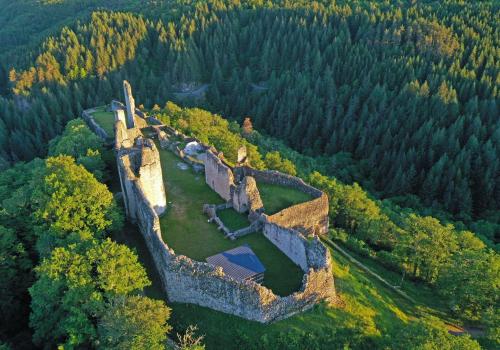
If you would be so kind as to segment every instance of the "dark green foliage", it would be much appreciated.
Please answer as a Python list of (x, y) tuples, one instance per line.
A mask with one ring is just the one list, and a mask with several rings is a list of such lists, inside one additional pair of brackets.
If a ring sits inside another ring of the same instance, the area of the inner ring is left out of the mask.
[(49, 259), (45, 259), (40, 266), (36, 268), (38, 280), (29, 290), (32, 298), (31, 307), (30, 325), (34, 330), (34, 342), (46, 345), (51, 344), (55, 345), (63, 343), (70, 347), (82, 344), (90, 344), (97, 339), (96, 318), (100, 318), (107, 311), (106, 303), (112, 303), (114, 297), (123, 296), (139, 290), (150, 283), (144, 270), (137, 260), (137, 256), (126, 246), (115, 243), (108, 239), (101, 243), (93, 244), (85, 250), (76, 245), (71, 245), (66, 248), (60, 247), (54, 249)]
[[(22, 241), (17, 237), (13, 230), (0, 226), (0, 279), (2, 285), (0, 289), (0, 313), (4, 321), (9, 320), (0, 329), (0, 339), (6, 339), (23, 331), (27, 326), (26, 322), (29, 311), (29, 298), (27, 293), (27, 289), (31, 284), (33, 280), (32, 268), (33, 264), (28, 251)], [(24, 332), (16, 341), (20, 341), (22, 337), (30, 337), (29, 332)], [(29, 338), (26, 343), (29, 343)]]
[(413, 321), (390, 339), (390, 348), (396, 350), (477, 350), (481, 349), (480, 345), (468, 335), (456, 336), (450, 334), (442, 328), (438, 328), (435, 324), (436, 320), (432, 323), (425, 320)]
[(71, 156), (76, 159), (77, 163), (82, 165), (98, 179), (102, 181), (108, 177), (105, 171), (105, 164), (102, 155), (104, 148), (103, 141), (94, 133), (90, 130), (82, 119), (76, 119), (68, 122), (62, 135), (55, 138), (49, 142), (49, 156), (66, 155)]
[(165, 348), (164, 344), (168, 333), (171, 328), (166, 322), (170, 314), (170, 310), (165, 305), (163, 301), (156, 300), (141, 296), (130, 296), (128, 297), (117, 297), (108, 305), (98, 327), (99, 338), (101, 339), (99, 347), (107, 349), (144, 349), (161, 350)]
[(464, 318), (475, 320), (479, 320), (485, 316), (490, 310), (497, 310), (500, 306), (500, 298), (497, 291), (500, 287), (500, 257), (492, 251), (470, 248), (454, 255), (449, 266), (443, 271), (438, 281), (439, 292), (449, 298), (450, 302), (450, 307), (454, 312), (462, 314)]
[[(138, 261), (137, 255), (127, 247), (104, 238), (110, 231), (120, 229), (123, 223), (123, 217), (106, 186), (98, 182), (90, 172), (68, 155), (60, 155), (43, 161), (37, 159), (26, 164), (20, 163), (0, 174), (0, 273), (2, 282), (0, 307), (3, 315), (11, 321), (0, 328), (0, 338), (6, 339), (18, 349), (33, 348), (27, 322), (31, 297), (30, 326), (34, 332), (33, 341), (39, 346), (54, 348), (60, 345), (67, 347), (95, 347), (105, 343), (107, 348), (135, 348), (160, 348), (170, 327), (166, 323), (169, 316), (169, 310), (162, 301), (154, 301), (142, 296), (134, 296), (150, 283), (145, 271)], [(103, 145), (79, 119), (69, 123), (64, 133), (50, 144), (53, 154), (70, 154), (93, 170), (103, 169), (102, 160), (98, 151)], [(137, 329), (140, 324), (140, 333), (128, 332), (117, 338), (116, 329)], [(35, 279), (32, 268), (41, 256), (41, 263), (36, 269), (36, 281), (28, 293), (28, 289)], [(92, 162), (85, 161), (89, 150), (95, 150)], [(147, 316), (147, 322), (137, 319), (134, 315)], [(120, 324), (112, 324), (111, 318), (120, 320)]]
[[(15, 92), (30, 92), (30, 100), (38, 95), (37, 81), (63, 92), (69, 108), (94, 105), (120, 93), (119, 81), (125, 77), (131, 80), (139, 100), (149, 107), (157, 101), (176, 96), (175, 92), (186, 86), (194, 91), (204, 82), (212, 84), (206, 90), (206, 107), (240, 121), (249, 114), (254, 127), (287, 141), (289, 145), (310, 155), (331, 155), (344, 151), (371, 168), (371, 174), (363, 174), (363, 180), (387, 196), (411, 193), (419, 195), (427, 206), (443, 207), (464, 219), (498, 208), (497, 196), (483, 196), (499, 192), (498, 175), (499, 132), (495, 117), (498, 113), (498, 89), (495, 83), (498, 69), (495, 52), (499, 39), (490, 25), (498, 21), (498, 8), (491, 2), (450, 2), (418, 2), (412, 7), (364, 1), (344, 6), (278, 2), (288, 10), (269, 9), (270, 3), (250, 11), (241, 9), (256, 5), (247, 0), (236, 6), (230, 2), (210, 2), (210, 6), (196, 6), (196, 1), (189, 2), (178, 21), (147, 22), (129, 14), (94, 13), (89, 24), (65, 28), (57, 38), (48, 41), (32, 69), (11, 73)], [(10, 161), (12, 150), (20, 159), (29, 159), (44, 150), (38, 142), (46, 137), (6, 123), (9, 130), (18, 129), (3, 146), (11, 149), (1, 157)], [(151, 1), (140, 9), (147, 14), (159, 13), (156, 7), (182, 8), (177, 3), (155, 4)], [(18, 101), (13, 113), (30, 113), (20, 110)], [(51, 119), (55, 117), (48, 105), (43, 101)], [(12, 147), (16, 140), (22, 140), (23, 147)], [(60, 118), (53, 126), (66, 121)], [(65, 83), (64, 87), (49, 82)], [(103, 6), (113, 6), (111, 0)], [(105, 75), (103, 79), (92, 78)]]

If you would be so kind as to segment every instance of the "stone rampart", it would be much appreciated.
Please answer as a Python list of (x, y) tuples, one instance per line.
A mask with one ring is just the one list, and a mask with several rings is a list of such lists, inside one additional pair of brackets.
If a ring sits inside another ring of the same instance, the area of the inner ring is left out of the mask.
[(252, 281), (239, 282), (224, 274), (223, 270), (205, 263), (195, 261), (183, 255), (178, 255), (164, 243), (161, 237), (159, 218), (144, 196), (139, 183), (133, 182), (134, 197), (138, 200), (135, 207), (137, 220), (141, 232), (152, 255), (168, 297), (171, 302), (191, 303), (259, 322), (266, 323), (283, 319), (302, 311), (309, 309), (321, 301), (332, 302), (336, 300), (329, 254), (326, 250), (324, 265), (317, 268), (309, 268), (304, 276), (301, 289), (291, 295), (283, 297), (277, 295), (267, 288)]
[(140, 185), (146, 199), (159, 216), (166, 210), (166, 197), (159, 154), (153, 141), (149, 139), (143, 139), (138, 128), (127, 129), (122, 120), (115, 121), (115, 149), (117, 153), (117, 162), (121, 185), (127, 214), (133, 221), (137, 219), (135, 212), (135, 203), (139, 200), (135, 196), (132, 190), (133, 184)]
[(232, 193), (235, 187), (233, 173), (230, 167), (224, 163), (221, 159), (210, 150), (206, 151), (205, 166), (205, 173), (206, 183), (217, 193), (225, 200), (229, 202), (232, 198)]
[(300, 203), (284, 209), (268, 217), (269, 222), (271, 222), (282, 227), (297, 230), (307, 235), (313, 234), (322, 235), (328, 233), (329, 218), (328, 214), (329, 208), (328, 196), (323, 193), (320, 197), (303, 203)]
[(92, 115), (92, 113), (96, 110), (94, 109), (87, 109), (89, 110), (84, 110), (82, 113), (82, 117), (91, 130), (98, 136), (105, 141), (109, 141), (110, 137), (106, 132), (94, 119)]
[(321, 191), (305, 183), (302, 179), (276, 171), (263, 171), (251, 168), (247, 166), (242, 166), (233, 168), (236, 180), (251, 176), (258, 182), (290, 187), (308, 194), (314, 198), (309, 201), (291, 206), (273, 215), (268, 217), (268, 221), (273, 223), (281, 227), (297, 230), (307, 235), (312, 234), (322, 235), (328, 233), (329, 215), (328, 217), (329, 208), (329, 204), (327, 195)]

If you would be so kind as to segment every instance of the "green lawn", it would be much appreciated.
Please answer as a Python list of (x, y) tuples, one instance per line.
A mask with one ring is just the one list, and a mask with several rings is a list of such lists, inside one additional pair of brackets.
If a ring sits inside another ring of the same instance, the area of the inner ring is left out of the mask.
[(218, 210), (217, 213), (218, 216), (229, 230), (234, 231), (247, 227), (251, 224), (250, 223), (247, 217), (247, 214), (241, 214), (232, 208), (227, 208), (229, 209)]
[(97, 107), (95, 112), (92, 115), (95, 121), (105, 130), (108, 135), (108, 136), (112, 137), (114, 134), (114, 114), (115, 113), (106, 111), (107, 107), (108, 106), (100, 106), (102, 107)]
[[(208, 217), (202, 213), (203, 203), (218, 204), (223, 203), (222, 199), (206, 185), (204, 175), (195, 173), (191, 170), (182, 170), (176, 165), (181, 160), (168, 150), (160, 150), (163, 175), (166, 187), (168, 206), (167, 212), (160, 220), (163, 238), (167, 244), (179, 254), (186, 255), (198, 261), (204, 261), (207, 257), (244, 244), (248, 244), (262, 262), (266, 269), (263, 285), (268, 287), (279, 295), (287, 295), (299, 289), (302, 281), (303, 271), (297, 266), (259, 232), (251, 234), (233, 241), (225, 238), (223, 233), (217, 230), (217, 225), (208, 222)], [(229, 214), (233, 221), (240, 221), (233, 214)]]
[(258, 182), (257, 185), (265, 210), (265, 214), (271, 215), (291, 206), (300, 203), (313, 199), (310, 195), (292, 188), (283, 186)]

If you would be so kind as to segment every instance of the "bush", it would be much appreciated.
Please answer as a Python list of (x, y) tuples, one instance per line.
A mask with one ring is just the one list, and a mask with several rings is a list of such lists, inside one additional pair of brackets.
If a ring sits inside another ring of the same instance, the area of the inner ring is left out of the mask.
[(366, 243), (351, 236), (350, 236), (345, 243), (346, 246), (353, 251), (363, 256), (368, 257), (372, 257), (373, 253), (370, 248), (366, 245)]
[(345, 244), (349, 237), (347, 232), (345, 230), (338, 228), (335, 229), (330, 229), (330, 231), (329, 231), (331, 239), (335, 241), (339, 241)]

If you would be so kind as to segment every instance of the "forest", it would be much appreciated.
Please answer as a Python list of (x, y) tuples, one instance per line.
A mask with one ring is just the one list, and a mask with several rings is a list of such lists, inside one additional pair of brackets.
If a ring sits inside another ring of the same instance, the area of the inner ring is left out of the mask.
[[(133, 1), (110, 0), (81, 2), (70, 0), (2, 2), (0, 72), (0, 181), (1, 276), (9, 287), (2, 290), (2, 313), (20, 321), (0, 331), (0, 340), (13, 344), (28, 335), (27, 343), (73, 346), (104, 343), (126, 327), (137, 327), (143, 320), (127, 318), (135, 307), (157, 323), (143, 323), (143, 332), (153, 334), (146, 339), (136, 336), (102, 347), (115, 348), (137, 341), (137, 348), (153, 347), (165, 340), (169, 310), (166, 304), (135, 295), (150, 283), (133, 252), (107, 238), (123, 226), (123, 215), (109, 192), (100, 186), (112, 178), (106, 149), (77, 118), (85, 108), (101, 105), (121, 96), (121, 80), (130, 80), (137, 101), (166, 123), (213, 144), (231, 158), (239, 144), (246, 143), (256, 167), (274, 169), (301, 176), (330, 195), (331, 237), (352, 251), (435, 291), (448, 305), (451, 313), (464, 321), (485, 326), (487, 336), (482, 345), (488, 347), (499, 341), (498, 294), (500, 264), (497, 244), (500, 237), (500, 31), (500, 4), (495, 1), (289, 1), (227, 0), (145, 1), (141, 6)], [(122, 280), (118, 285), (98, 278), (89, 283), (87, 272), (116, 265), (114, 259), (137, 276), (133, 281)], [(74, 219), (91, 208), (97, 212), (75, 224)], [(58, 193), (76, 193), (59, 202), (50, 202)], [(58, 327), (47, 329), (42, 321), (50, 316)], [(72, 196), (80, 195), (78, 187), (88, 195), (88, 202)], [(74, 306), (78, 297), (90, 300), (84, 305)], [(94, 197), (100, 190), (110, 195)], [(429, 328), (420, 324), (414, 332)], [(100, 256), (104, 248), (110, 256)]]

